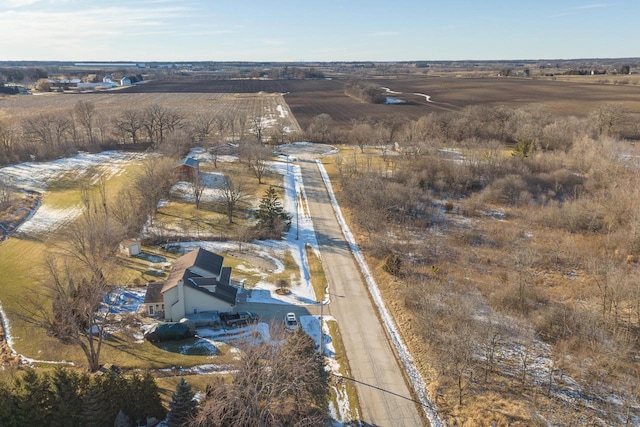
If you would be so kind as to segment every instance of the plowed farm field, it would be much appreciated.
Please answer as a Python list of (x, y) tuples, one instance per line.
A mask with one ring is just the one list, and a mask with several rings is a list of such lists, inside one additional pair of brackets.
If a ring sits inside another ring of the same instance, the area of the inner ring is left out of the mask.
[(59, 114), (68, 113), (80, 101), (88, 101), (94, 104), (98, 112), (103, 113), (104, 118), (115, 117), (121, 111), (127, 109), (141, 110), (149, 106), (156, 104), (169, 108), (178, 112), (188, 119), (191, 116), (204, 113), (212, 115), (225, 114), (226, 111), (233, 111), (251, 118), (261, 116), (266, 120), (281, 119), (290, 130), (299, 130), (299, 126), (292, 115), (282, 95), (275, 93), (211, 93), (173, 92), (124, 93), (120, 90), (100, 93), (35, 95), (29, 96), (15, 96), (0, 98), (0, 118), (4, 117), (9, 120), (31, 117), (44, 113)]
[(283, 95), (291, 111), (302, 128), (306, 129), (312, 117), (324, 113), (330, 114), (337, 125), (345, 126), (362, 117), (383, 118), (393, 114), (415, 119), (432, 112), (457, 111), (471, 105), (505, 105), (517, 108), (525, 105), (540, 104), (559, 115), (586, 116), (597, 107), (609, 103), (619, 103), (632, 115), (640, 118), (640, 85), (620, 85), (517, 78), (467, 78), (420, 76), (374, 79), (370, 81), (390, 90), (389, 96), (406, 102), (392, 104), (378, 105), (363, 103), (344, 94), (344, 81), (336, 79), (300, 80), (260, 80), (256, 79), (222, 80), (197, 80), (155, 81), (127, 89), (121, 93), (196, 93), (221, 94), (274, 93)]

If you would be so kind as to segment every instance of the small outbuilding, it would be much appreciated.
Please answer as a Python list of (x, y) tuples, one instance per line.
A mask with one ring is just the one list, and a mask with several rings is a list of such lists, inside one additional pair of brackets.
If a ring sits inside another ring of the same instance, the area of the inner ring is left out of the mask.
[(142, 252), (141, 247), (141, 241), (134, 239), (129, 239), (120, 243), (119, 248), (120, 252), (125, 255), (130, 256), (134, 256), (138, 255)]
[(190, 181), (194, 179), (199, 173), (199, 162), (196, 158), (188, 157), (182, 161), (178, 167), (178, 171), (180, 179)]
[(131, 80), (127, 77), (123, 77), (120, 81), (120, 86), (130, 86), (132, 84)]

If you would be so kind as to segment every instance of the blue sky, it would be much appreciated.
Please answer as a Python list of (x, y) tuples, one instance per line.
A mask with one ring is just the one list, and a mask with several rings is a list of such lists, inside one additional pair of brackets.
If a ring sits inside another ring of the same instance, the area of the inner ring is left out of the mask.
[(640, 57), (637, 32), (640, 4), (639, 0), (606, 1), (554, 0), (520, 1), (476, 0), (296, 0), (0, 0), (0, 60), (131, 61), (342, 61), (550, 59)]

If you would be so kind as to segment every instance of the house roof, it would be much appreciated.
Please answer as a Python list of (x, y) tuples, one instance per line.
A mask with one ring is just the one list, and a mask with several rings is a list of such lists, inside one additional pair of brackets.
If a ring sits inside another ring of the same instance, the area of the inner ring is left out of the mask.
[(147, 290), (145, 295), (144, 304), (162, 303), (163, 299), (161, 290), (162, 290), (164, 283), (162, 282), (152, 282), (147, 285)]
[(185, 158), (182, 164), (183, 166), (187, 166), (192, 168), (196, 168), (196, 170), (199, 166), (199, 162), (197, 159), (190, 157), (186, 157), (188, 158)]
[(204, 270), (208, 277), (217, 277), (222, 269), (224, 259), (221, 255), (199, 248), (178, 258), (175, 262), (169, 275), (162, 289), (162, 293), (176, 286), (180, 280), (186, 281), (192, 277), (203, 277), (202, 275), (194, 272), (191, 268), (194, 267)]

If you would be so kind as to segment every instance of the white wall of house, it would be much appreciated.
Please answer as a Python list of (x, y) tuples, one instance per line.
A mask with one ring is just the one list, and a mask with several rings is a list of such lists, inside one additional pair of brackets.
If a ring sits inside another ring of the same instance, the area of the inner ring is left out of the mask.
[[(165, 309), (165, 321), (171, 321), (173, 317), (173, 311), (179, 309), (178, 287), (176, 286), (168, 290), (163, 293), (163, 297)], [(181, 314), (183, 315), (176, 320), (178, 320), (183, 317), (184, 317), (184, 313)]]
[(185, 313), (190, 314), (203, 311), (217, 311), (224, 312), (232, 310), (233, 306), (217, 298), (208, 295), (189, 287), (185, 287)]
[(164, 292), (165, 320), (175, 322), (185, 317), (185, 315), (203, 311), (215, 311), (225, 312), (233, 310), (233, 305), (212, 296), (207, 295), (202, 292), (188, 286), (184, 286), (181, 280), (177, 286)]

